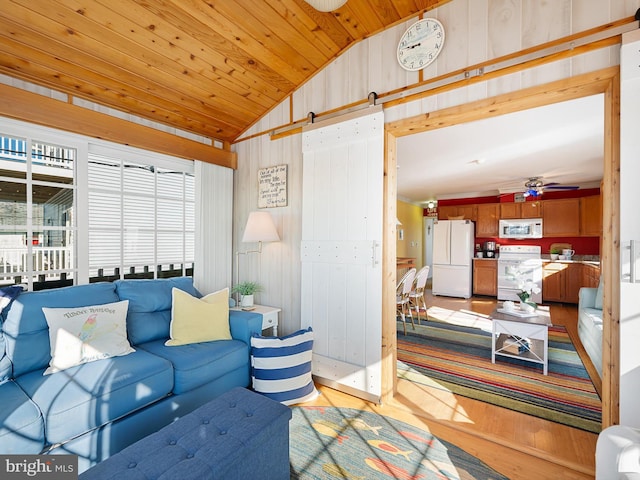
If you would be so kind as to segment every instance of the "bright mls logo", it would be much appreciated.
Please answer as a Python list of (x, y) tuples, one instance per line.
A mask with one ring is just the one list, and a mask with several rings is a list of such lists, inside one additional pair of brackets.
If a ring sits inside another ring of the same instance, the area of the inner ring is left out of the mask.
[(74, 455), (0, 455), (0, 478), (8, 480), (37, 479), (60, 480), (76, 480), (78, 477), (77, 468), (78, 458)]

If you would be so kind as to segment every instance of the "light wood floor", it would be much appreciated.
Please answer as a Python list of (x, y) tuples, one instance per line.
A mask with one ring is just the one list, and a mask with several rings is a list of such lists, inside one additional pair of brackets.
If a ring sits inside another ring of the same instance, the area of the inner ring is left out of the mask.
[[(387, 404), (379, 406), (324, 386), (318, 386), (321, 394), (312, 405), (331, 406), (369, 410), (392, 417), (431, 432), (439, 438), (453, 443), (481, 460), (511, 480), (593, 479), (595, 468), (595, 446), (598, 435), (467, 398), (399, 379), (396, 396)], [(592, 378), (595, 370), (581, 346), (577, 336), (577, 307), (551, 304), (551, 317), (554, 324), (566, 327)], [(427, 304), (458, 310), (464, 309), (487, 314), (495, 308), (495, 299), (476, 297), (469, 300), (440, 297), (432, 297), (427, 293)], [(600, 391), (600, 383), (595, 386)]]

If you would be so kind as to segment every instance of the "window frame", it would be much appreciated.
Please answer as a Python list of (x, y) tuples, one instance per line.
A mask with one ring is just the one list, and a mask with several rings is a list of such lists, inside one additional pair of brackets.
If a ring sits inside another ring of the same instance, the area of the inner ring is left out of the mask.
[[(76, 149), (76, 158), (74, 166), (73, 196), (75, 216), (75, 223), (72, 230), (75, 236), (74, 248), (75, 264), (73, 279), (74, 285), (90, 283), (89, 270), (89, 210), (88, 201), (89, 195), (88, 174), (89, 152), (108, 157), (118, 158), (125, 162), (150, 165), (158, 168), (181, 171), (195, 176), (194, 161), (169, 156), (90, 137), (58, 130), (0, 116), (0, 134), (25, 139), (30, 150), (32, 141), (34, 141)], [(194, 177), (194, 238), (197, 230), (195, 184)], [(33, 278), (28, 279), (29, 290), (33, 288)], [(30, 190), (34, 180), (27, 181), (27, 186)], [(193, 262), (195, 268), (196, 260), (194, 247)], [(124, 278), (125, 272), (121, 270), (121, 278)], [(154, 279), (158, 272), (154, 271)], [(27, 248), (30, 254), (32, 248)]]

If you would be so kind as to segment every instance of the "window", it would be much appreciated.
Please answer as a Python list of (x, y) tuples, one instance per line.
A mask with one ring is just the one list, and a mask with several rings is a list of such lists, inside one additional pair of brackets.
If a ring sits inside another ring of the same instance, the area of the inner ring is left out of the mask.
[(116, 145), (0, 118), (0, 285), (20, 284), (31, 290), (98, 281), (110, 281), (121, 278), (158, 278), (193, 274), (195, 249), (195, 180), (193, 174), (193, 162)]
[(75, 236), (76, 232), (74, 204), (75, 189), (74, 184), (76, 157), (76, 149), (25, 138), (5, 135), (0, 137), (0, 283), (5, 284), (22, 284), (28, 289), (42, 289), (47, 285), (58, 286), (72, 284), (76, 274), (75, 259)]
[(90, 153), (88, 173), (89, 200), (89, 276), (91, 281), (100, 281), (118, 278), (158, 278), (185, 275), (192, 275), (194, 258), (195, 216), (194, 178), (192, 174), (142, 163), (132, 163), (125, 160)]

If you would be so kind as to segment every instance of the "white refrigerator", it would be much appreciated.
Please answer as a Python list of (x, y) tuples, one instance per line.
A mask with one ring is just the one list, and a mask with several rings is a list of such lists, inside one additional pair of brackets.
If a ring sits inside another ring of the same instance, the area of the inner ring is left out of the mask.
[(470, 298), (472, 294), (472, 266), (474, 251), (474, 223), (468, 220), (444, 220), (435, 222), (434, 226), (433, 247), (433, 263), (432, 294), (437, 295)]

